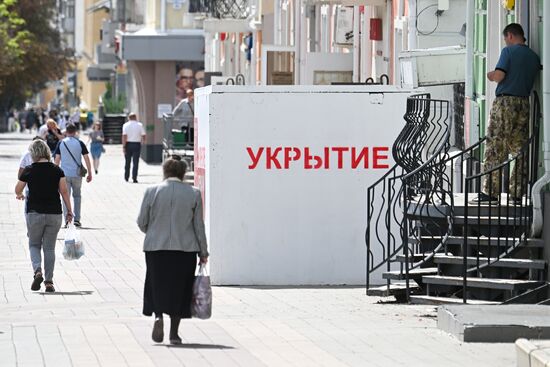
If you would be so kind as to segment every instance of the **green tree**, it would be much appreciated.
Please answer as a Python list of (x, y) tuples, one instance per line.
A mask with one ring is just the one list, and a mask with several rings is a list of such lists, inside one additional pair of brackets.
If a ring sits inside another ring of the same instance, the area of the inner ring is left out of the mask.
[(32, 95), (45, 87), (48, 82), (60, 79), (71, 66), (73, 62), (73, 51), (69, 49), (62, 43), (60, 34), (55, 27), (56, 11), (56, 0), (0, 0), (0, 118), (4, 117), (6, 111), (16, 106), (20, 106)]

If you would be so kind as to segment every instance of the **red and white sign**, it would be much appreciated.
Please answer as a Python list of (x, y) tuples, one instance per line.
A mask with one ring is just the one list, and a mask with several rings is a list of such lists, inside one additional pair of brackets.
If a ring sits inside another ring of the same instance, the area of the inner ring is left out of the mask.
[(235, 285), (278, 285), (363, 284), (365, 279), (366, 249), (364, 238), (366, 223), (366, 189), (392, 166), (391, 146), (404, 125), (403, 117), (410, 92), (391, 86), (212, 86), (196, 90), (197, 141), (195, 180), (204, 195), (205, 222), (211, 255), (211, 277), (214, 284)]

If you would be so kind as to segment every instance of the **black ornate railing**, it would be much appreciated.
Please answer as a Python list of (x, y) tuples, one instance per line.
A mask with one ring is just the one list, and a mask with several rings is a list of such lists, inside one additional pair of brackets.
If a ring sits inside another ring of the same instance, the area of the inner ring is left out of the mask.
[[(449, 178), (443, 166), (438, 163), (448, 156), (450, 131), (449, 102), (430, 99), (429, 93), (408, 97), (405, 118), (406, 124), (392, 146), (392, 154), (396, 163), (385, 175), (367, 189), (367, 227), (365, 236), (367, 251), (366, 286), (370, 288), (370, 275), (385, 264), (385, 270), (390, 271), (398, 255), (403, 253), (407, 259), (410, 253), (421, 249), (424, 253), (433, 252), (436, 248), (423, 247), (421, 240), (423, 236), (439, 236), (439, 220), (426, 219), (422, 229), (412, 223), (415, 216), (427, 211), (441, 210), (432, 204), (447, 201), (452, 198), (447, 195), (441, 195), (448, 185)], [(408, 260), (405, 264), (405, 274), (410, 269), (422, 266), (420, 262), (409, 266)], [(440, 217), (446, 214), (440, 211)], [(387, 283), (388, 289), (390, 285), (389, 279)]]
[[(448, 101), (434, 100), (426, 94), (408, 98), (405, 117), (406, 124), (393, 145), (392, 152), (396, 165), (367, 189), (367, 226), (365, 238), (367, 249), (367, 291), (370, 286), (370, 278), (375, 271), (383, 267), (386, 272), (398, 269), (405, 281), (407, 300), (410, 293), (410, 271), (417, 271), (430, 266), (435, 255), (452, 253), (448, 247), (462, 237), (463, 241), (460, 251), (463, 256), (463, 289), (454, 295), (468, 299), (467, 276), (484, 276), (487, 270), (502, 258), (514, 254), (528, 240), (532, 217), (532, 209), (530, 199), (532, 185), (537, 179), (539, 140), (540, 103), (535, 93), (533, 100), (533, 121), (528, 141), (520, 152), (502, 164), (486, 172), (481, 171), (481, 161), (487, 141), (485, 137), (465, 150), (451, 152), (450, 141), (451, 127)], [(473, 207), (469, 202), (481, 188), (483, 179), (498, 180), (499, 193), (488, 192), (490, 196), (497, 195), (497, 202), (486, 205), (479, 203)], [(508, 201), (510, 182), (514, 182), (522, 197), (512, 203)], [(485, 252), (480, 244), (492, 242), (497, 244)], [(476, 260), (472, 266), (472, 254)], [(390, 291), (390, 279), (386, 284)]]
[[(429, 115), (425, 124), (429, 129), (423, 129), (424, 140), (426, 144), (426, 160), (419, 166), (402, 177), (403, 192), (402, 199), (404, 204), (402, 233), (404, 264), (404, 270), (406, 285), (406, 295), (408, 300), (410, 293), (409, 270), (420, 268), (429, 261), (442, 248), (444, 241), (440, 240), (451, 233), (453, 225), (453, 218), (454, 198), (452, 192), (452, 184), (449, 171), (444, 163), (449, 158), (451, 125), (449, 102), (441, 100), (427, 99), (424, 102)], [(418, 257), (420, 261), (414, 261)]]

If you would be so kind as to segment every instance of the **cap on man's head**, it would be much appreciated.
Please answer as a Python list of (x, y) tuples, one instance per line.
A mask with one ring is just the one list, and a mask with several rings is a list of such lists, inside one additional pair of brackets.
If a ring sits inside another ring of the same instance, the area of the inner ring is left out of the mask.
[(507, 36), (507, 34), (511, 34), (515, 36), (522, 37), (524, 41), (526, 41), (525, 34), (524, 36), (524, 31), (521, 25), (517, 23), (510, 23), (504, 28), (503, 32), (502, 32), (504, 36)]
[(137, 117), (136, 113), (132, 112), (131, 111), (128, 115), (128, 119), (131, 120), (136, 120), (137, 118)]
[(76, 126), (73, 124), (68, 124), (66, 127), (66, 132), (69, 133), (75, 133), (77, 130)]

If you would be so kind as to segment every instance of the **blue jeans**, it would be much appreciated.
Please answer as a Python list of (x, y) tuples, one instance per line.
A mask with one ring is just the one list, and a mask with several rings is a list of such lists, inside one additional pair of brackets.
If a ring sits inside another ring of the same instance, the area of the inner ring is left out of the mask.
[(60, 214), (44, 214), (33, 212), (29, 212), (26, 216), (29, 241), (29, 248), (32, 265), (35, 272), (42, 269), (42, 250), (44, 253), (44, 277), (46, 281), (52, 281), (55, 263), (55, 246), (57, 238), (62, 222), (62, 218)]
[[(66, 181), (68, 190), (69, 198), (72, 192), (73, 201), (73, 205), (74, 221), (80, 221), (81, 207), (81, 195), (82, 177), (66, 177)], [(63, 207), (64, 218), (66, 218), (67, 210), (66, 205), (62, 199)]]

